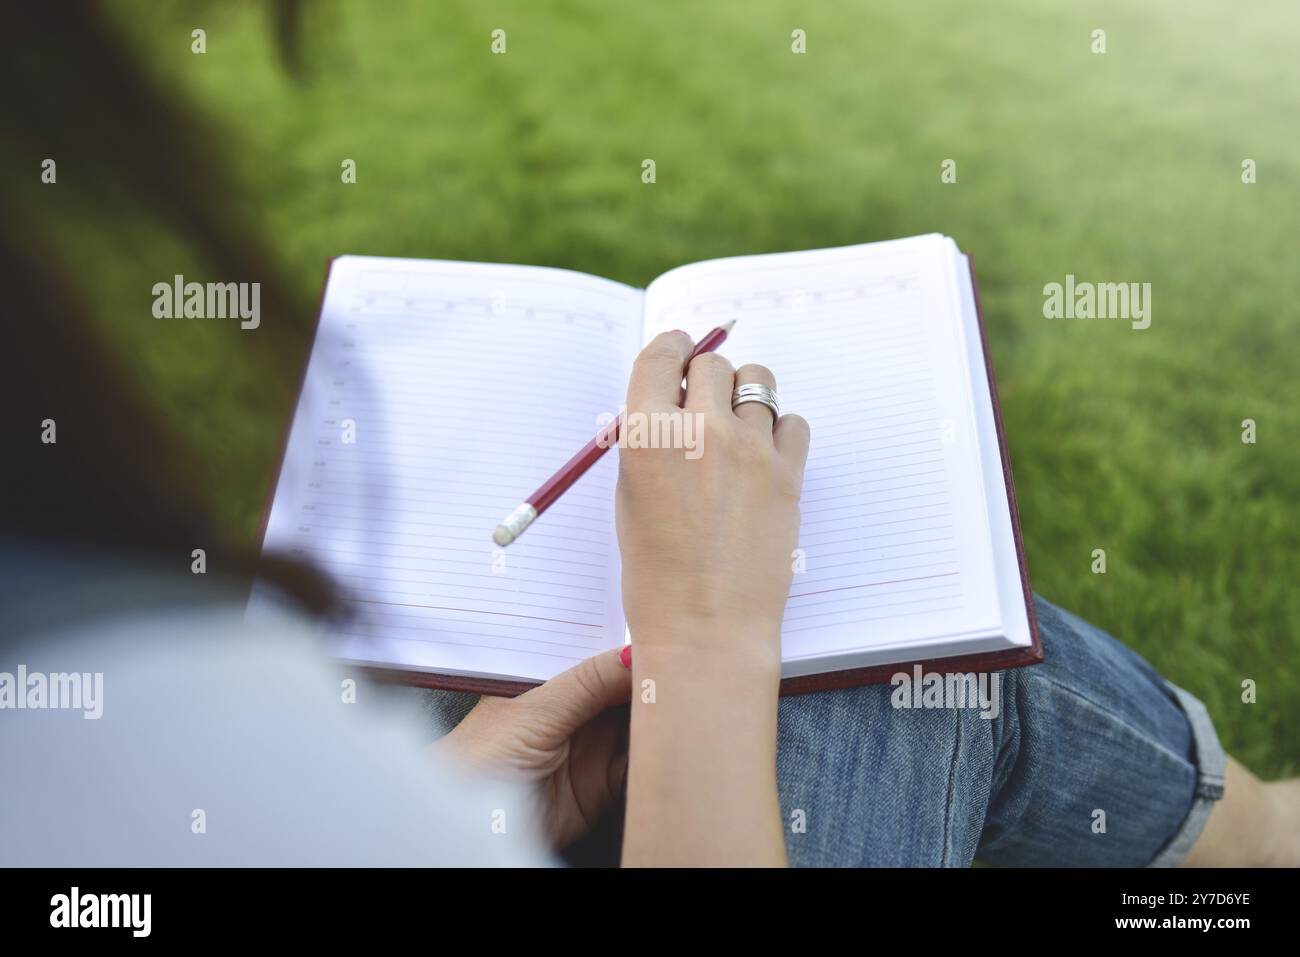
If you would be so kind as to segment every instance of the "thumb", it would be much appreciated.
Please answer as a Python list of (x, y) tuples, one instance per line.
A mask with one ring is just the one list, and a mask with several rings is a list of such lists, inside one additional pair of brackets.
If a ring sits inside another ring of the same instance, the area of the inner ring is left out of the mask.
[(630, 666), (631, 648), (614, 651), (602, 651), (515, 699), (520, 703), (544, 710), (548, 717), (555, 722), (560, 733), (570, 735), (611, 707), (629, 702), (632, 682)]

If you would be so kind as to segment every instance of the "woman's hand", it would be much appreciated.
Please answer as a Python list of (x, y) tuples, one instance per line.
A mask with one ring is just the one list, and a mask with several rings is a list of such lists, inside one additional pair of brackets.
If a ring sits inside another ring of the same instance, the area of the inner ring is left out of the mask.
[[(637, 358), (628, 389), (627, 416), (692, 416), (695, 429), (679, 432), (702, 439), (697, 449), (621, 447), (616, 520), (623, 564), (623, 605), (639, 656), (661, 650), (686, 655), (697, 663), (716, 656), (737, 667), (780, 668), (779, 629), (791, 581), (799, 523), (798, 503), (809, 441), (808, 425), (799, 415), (785, 415), (775, 424), (769, 408), (753, 402), (731, 410), (732, 389), (747, 382), (776, 386), (771, 371), (753, 364), (736, 371), (720, 354), (702, 354), (685, 367), (693, 345), (687, 334), (675, 332), (658, 335)], [(678, 404), (683, 373), (688, 378), (684, 408)]]
[[(622, 558), (624, 606), (635, 651), (628, 800), (623, 852), (624, 864), (782, 865), (786, 859), (775, 771), (777, 701), (780, 673), (780, 626), (791, 581), (799, 523), (798, 503), (809, 440), (808, 425), (796, 415), (774, 421), (770, 409), (754, 402), (731, 410), (732, 390), (741, 383), (776, 384), (768, 369), (750, 365), (735, 371), (723, 357), (705, 353), (686, 364), (693, 347), (685, 333), (666, 333), (653, 340), (636, 360), (629, 389), (627, 423), (640, 416), (691, 416), (694, 431), (680, 427), (675, 434), (703, 436), (698, 449), (620, 447), (617, 521)], [(684, 373), (688, 384), (683, 403), (680, 390)]]
[(600, 653), (515, 699), (484, 697), (453, 731), (432, 746), (433, 750), (450, 753), (485, 774), (514, 777), (534, 785), (541, 805), (543, 829), (556, 847), (564, 848), (589, 830), (610, 803), (623, 795), (628, 756), (628, 712), (620, 706), (628, 703), (631, 685), (630, 670), (615, 650)]
[[(809, 430), (802, 418), (784, 415), (776, 424), (764, 405), (729, 406), (735, 384), (757, 382), (776, 387), (770, 371), (758, 366), (733, 367), (718, 355), (704, 355), (685, 366), (693, 345), (684, 333), (658, 336), (637, 359), (629, 389), (628, 414), (692, 416), (694, 448), (620, 448), (617, 520), (623, 563), (623, 603), (635, 646), (634, 677), (616, 651), (601, 653), (516, 699), (484, 698), (454, 731), (433, 747), (451, 751), (490, 773), (512, 772), (537, 785), (548, 835), (561, 848), (580, 836), (623, 791), (624, 771), (629, 770), (625, 863), (781, 864), (784, 850), (775, 782), (775, 725), (780, 666), (780, 625), (790, 583), (799, 522), (798, 505)], [(630, 770), (626, 711), (635, 676)], [(688, 378), (684, 406), (679, 405), (682, 376)]]

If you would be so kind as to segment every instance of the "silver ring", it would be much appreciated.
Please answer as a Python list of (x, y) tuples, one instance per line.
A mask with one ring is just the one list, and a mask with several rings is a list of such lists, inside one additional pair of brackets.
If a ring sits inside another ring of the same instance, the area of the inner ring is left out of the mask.
[(731, 403), (733, 411), (740, 405), (753, 402), (765, 405), (773, 413), (774, 421), (780, 417), (778, 398), (776, 391), (770, 387), (759, 383), (748, 383), (737, 386), (733, 392)]

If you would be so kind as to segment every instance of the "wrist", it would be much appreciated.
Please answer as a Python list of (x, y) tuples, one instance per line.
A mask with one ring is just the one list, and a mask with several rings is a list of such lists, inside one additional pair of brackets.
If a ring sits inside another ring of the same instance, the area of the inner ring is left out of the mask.
[(780, 674), (779, 627), (770, 626), (770, 633), (693, 628), (634, 632), (630, 756), (624, 852), (625, 864), (781, 863), (785, 858), (776, 778), (776, 744)]
[(677, 625), (669, 622), (656, 622), (653, 627), (633, 627), (634, 666), (639, 674), (650, 676), (651, 672), (667, 675), (697, 675), (713, 680), (740, 681), (759, 683), (779, 683), (781, 666), (779, 623), (765, 622), (750, 623), (697, 620)]

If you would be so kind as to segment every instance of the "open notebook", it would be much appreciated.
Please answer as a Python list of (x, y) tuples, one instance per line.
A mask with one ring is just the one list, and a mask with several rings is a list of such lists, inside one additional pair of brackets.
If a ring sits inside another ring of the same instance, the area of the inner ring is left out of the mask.
[(343, 256), (331, 261), (315, 340), (264, 528), (264, 549), (312, 561), (336, 578), (354, 615), (330, 628), (334, 654), (415, 683), (492, 693), (513, 693), (625, 640), (613, 503), (618, 451), (614, 448), (506, 551), (489, 540), (497, 521), (596, 433), (600, 416), (621, 408), (632, 361), (644, 342), (665, 329), (684, 329), (697, 338), (730, 317), (739, 321), (722, 350), (733, 363), (762, 362), (777, 376), (782, 408), (807, 417), (813, 434), (803, 493), (799, 556), (782, 632), (785, 693), (883, 680), (921, 660), (940, 671), (990, 670), (1041, 660), (991, 370), (970, 263), (949, 237), (930, 235), (874, 244), (700, 262), (667, 272), (642, 290), (580, 273), (539, 267)]

